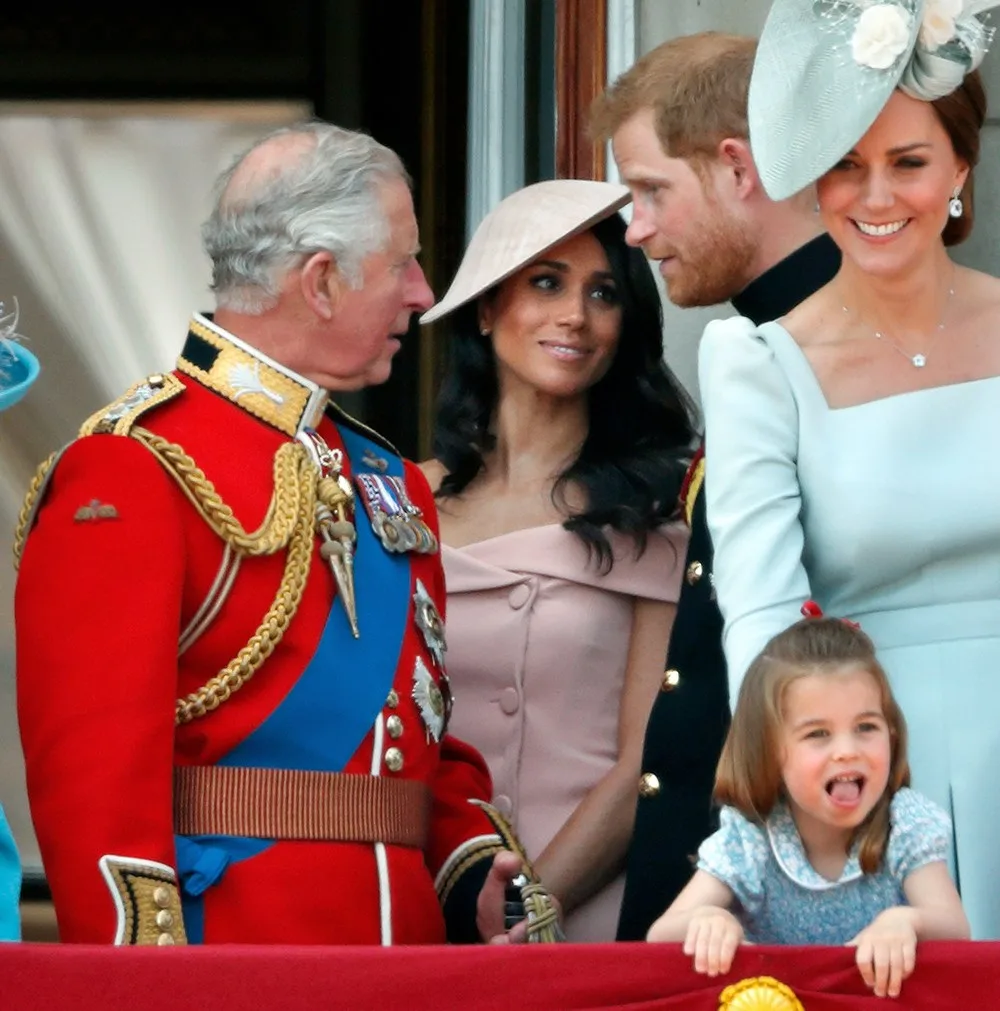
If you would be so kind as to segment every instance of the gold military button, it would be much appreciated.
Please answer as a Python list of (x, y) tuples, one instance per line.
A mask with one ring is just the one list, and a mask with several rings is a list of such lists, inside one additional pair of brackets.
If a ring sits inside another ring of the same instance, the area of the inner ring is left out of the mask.
[(679, 684), (681, 679), (679, 671), (675, 669), (667, 669), (664, 673), (661, 685), (661, 691), (670, 692), (674, 690)]
[(686, 572), (686, 578), (689, 585), (695, 585), (701, 578), (704, 571), (703, 564), (699, 561), (693, 561), (688, 566)]
[(404, 761), (403, 754), (399, 748), (391, 747), (385, 752), (385, 763), (388, 769), (392, 772), (399, 772), (403, 767)]
[(388, 694), (386, 702), (386, 706), (393, 709), (397, 707), (399, 703), (399, 697), (397, 692), (393, 689)]
[(403, 734), (403, 723), (401, 719), (398, 715), (390, 715), (386, 721), (386, 728), (390, 738), (397, 739)]
[(639, 780), (638, 791), (640, 796), (644, 798), (651, 798), (657, 796), (660, 791), (660, 783), (658, 777), (652, 773), (644, 773)]
[(160, 929), (166, 931), (173, 927), (173, 916), (169, 910), (165, 909), (161, 909), (157, 914), (155, 920), (156, 924)]
[(162, 886), (157, 886), (153, 892), (153, 900), (156, 905), (162, 909), (164, 909), (169, 906), (171, 898), (170, 890)]
[(158, 946), (169, 946), (175, 943), (173, 936), (169, 933), (165, 932), (159, 935), (156, 942)]

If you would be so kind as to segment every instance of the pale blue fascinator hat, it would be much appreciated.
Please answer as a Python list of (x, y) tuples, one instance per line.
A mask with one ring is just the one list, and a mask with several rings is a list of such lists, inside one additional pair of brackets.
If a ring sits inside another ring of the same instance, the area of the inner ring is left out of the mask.
[(872, 125), (897, 87), (918, 100), (933, 101), (957, 90), (966, 75), (981, 63), (994, 33), (976, 15), (1000, 4), (1000, 0), (774, 0), (759, 42), (749, 90), (748, 115), (751, 149), (764, 189), (773, 200), (784, 200), (817, 180), (851, 150)]
[(40, 370), (39, 362), (33, 354), (17, 342), (16, 328), (18, 315), (16, 305), (12, 313), (4, 315), (4, 305), (0, 301), (0, 410), (4, 410), (18, 402), (37, 378)]

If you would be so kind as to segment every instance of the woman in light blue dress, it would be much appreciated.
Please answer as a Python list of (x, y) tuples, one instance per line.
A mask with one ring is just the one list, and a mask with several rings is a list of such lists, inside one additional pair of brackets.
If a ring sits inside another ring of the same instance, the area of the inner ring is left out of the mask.
[(751, 143), (760, 181), (773, 200), (791, 198), (814, 183), (822, 220), (843, 253), (842, 269), (831, 282), (786, 317), (758, 328), (741, 317), (709, 325), (700, 352), (700, 378), (706, 422), (706, 500), (716, 554), (715, 587), (726, 623), (725, 644), (733, 696), (751, 659), (773, 634), (795, 621), (802, 599), (813, 596), (825, 610), (858, 620), (875, 643), (910, 728), (913, 786), (948, 811), (954, 824), (952, 869), (976, 938), (1000, 938), (1000, 787), (1000, 304), (1000, 281), (954, 264), (946, 248), (968, 236), (972, 222), (972, 180), (986, 100), (977, 72), (989, 37), (976, 17), (929, 0), (876, 0), (871, 5), (775, 0), (762, 36), (750, 94)]
[[(0, 411), (19, 401), (39, 374), (39, 363), (33, 354), (15, 342), (17, 313), (4, 314), (4, 304), (0, 301)], [(19, 903), (21, 876), (20, 864), (14, 841), (2, 809), (0, 807), (0, 941), (16, 940), (20, 938)]]

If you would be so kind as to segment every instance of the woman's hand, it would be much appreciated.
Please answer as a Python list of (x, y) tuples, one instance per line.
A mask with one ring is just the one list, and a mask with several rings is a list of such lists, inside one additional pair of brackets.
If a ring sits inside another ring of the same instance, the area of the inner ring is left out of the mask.
[(901, 991), (902, 982), (914, 971), (917, 944), (916, 911), (909, 907), (892, 907), (878, 915), (872, 923), (848, 943), (857, 948), (856, 961), (864, 981), (879, 996), (898, 997)]

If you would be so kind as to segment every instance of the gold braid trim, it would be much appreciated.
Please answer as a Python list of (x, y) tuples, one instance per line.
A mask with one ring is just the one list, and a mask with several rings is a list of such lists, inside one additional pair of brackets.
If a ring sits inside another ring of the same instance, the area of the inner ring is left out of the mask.
[[(146, 447), (178, 485), (195, 509), (217, 536), (242, 556), (268, 556), (287, 548), (285, 568), (276, 597), (252, 637), (228, 665), (196, 691), (176, 701), (175, 722), (183, 725), (216, 709), (251, 678), (277, 646), (297, 610), (304, 592), (313, 553), (316, 500), (332, 500), (338, 491), (336, 482), (324, 481), (301, 442), (284, 443), (275, 453), (273, 469), (274, 491), (264, 519), (256, 531), (246, 532), (205, 474), (181, 446), (136, 425), (126, 434)], [(55, 452), (37, 469), (19, 515), (14, 546), (15, 567), (19, 562), (39, 495), (59, 454)]]
[(308, 451), (300, 442), (284, 443), (275, 453), (273, 471), (274, 493), (263, 522), (255, 532), (248, 533), (237, 520), (231, 508), (224, 502), (212, 483), (182, 447), (139, 426), (128, 433), (153, 453), (176, 482), (202, 518), (222, 540), (243, 556), (272, 555), (288, 546), (301, 515), (302, 497), (312, 486), (314, 496), (318, 473), (308, 456)]
[(276, 647), (297, 610), (304, 593), (313, 550), (313, 513), (315, 502), (315, 485), (307, 485), (303, 494), (299, 521), (292, 535), (283, 576), (277, 595), (258, 628), (247, 644), (227, 666), (197, 691), (176, 702), (175, 723), (183, 724), (205, 715), (215, 709), (250, 679)]
[(299, 606), (306, 586), (314, 544), (314, 521), (319, 472), (300, 443), (283, 444), (275, 454), (274, 467), (275, 490), (264, 521), (258, 531), (247, 534), (206, 476), (182, 448), (142, 429), (133, 429), (132, 435), (149, 448), (178, 483), (198, 512), (217, 535), (241, 554), (261, 556), (288, 548), (282, 580), (275, 598), (254, 634), (233, 660), (197, 691), (177, 700), (174, 721), (181, 725), (206, 715), (227, 700), (253, 676), (278, 644)]
[(50, 470), (60, 454), (60, 451), (55, 451), (44, 461), (38, 467), (30, 483), (23, 503), (19, 513), (14, 537), (13, 552), (14, 569), (18, 570), (25, 543), (35, 514), (38, 497), (46, 485)]

